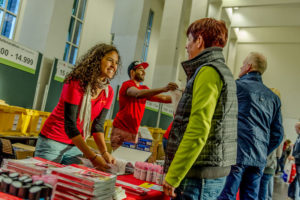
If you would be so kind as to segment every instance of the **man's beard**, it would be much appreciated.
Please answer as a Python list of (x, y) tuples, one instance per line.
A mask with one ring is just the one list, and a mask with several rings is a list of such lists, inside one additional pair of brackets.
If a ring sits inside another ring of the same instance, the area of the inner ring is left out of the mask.
[(139, 74), (135, 74), (135, 75), (134, 79), (139, 82), (143, 82), (144, 81), (144, 77), (143, 77)]

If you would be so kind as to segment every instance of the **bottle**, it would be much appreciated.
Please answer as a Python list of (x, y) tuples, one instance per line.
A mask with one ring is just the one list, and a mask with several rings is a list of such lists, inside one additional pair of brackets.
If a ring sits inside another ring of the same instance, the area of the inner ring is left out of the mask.
[(152, 181), (150, 181), (155, 183), (156, 182), (156, 178), (157, 174), (158, 165), (154, 165), (153, 168)]
[(18, 194), (19, 189), (22, 187), (22, 182), (18, 181), (13, 181), (10, 185), (9, 190), (9, 194), (14, 195), (12, 196), (17, 196)]
[(152, 182), (153, 173), (154, 165), (151, 163), (148, 164), (148, 169), (146, 179), (147, 182)]
[(19, 173), (15, 172), (9, 174), (9, 179), (10, 177), (13, 181), (18, 179), (19, 175)]
[(156, 179), (156, 184), (161, 185), (162, 184), (163, 174), (163, 170), (162, 166), (159, 166), (158, 169)]
[(22, 182), (27, 179), (30, 178), (29, 176), (25, 175), (21, 176), (17, 179), (21, 182)]
[(28, 178), (24, 180), (23, 183), (25, 184), (32, 183), (33, 182), (32, 178)]
[(41, 191), (42, 188), (39, 186), (34, 186), (30, 188), (29, 191), (28, 199), (31, 200), (38, 200), (40, 199)]
[(27, 199), (28, 197), (29, 189), (31, 188), (31, 184), (25, 184), (27, 185), (23, 185), (18, 191), (18, 195), (17, 196), (23, 199)]
[(135, 161), (134, 172), (133, 176), (136, 178), (137, 178), (137, 175), (138, 171), (137, 173), (138, 169), (139, 162), (137, 161), (136, 163)]
[(42, 186), (41, 197), (45, 199), (43, 200), (49, 200), (51, 199), (52, 189), (52, 185), (48, 184), (44, 184), (44, 186)]
[(38, 180), (32, 183), (34, 184), (31, 185), (36, 186), (41, 186), (45, 183), (41, 180)]
[(141, 170), (140, 179), (141, 180), (145, 181), (146, 179), (148, 167), (148, 163), (142, 162)]
[(10, 184), (14, 181), (10, 178), (4, 178), (1, 183), (1, 192), (6, 193), (8, 193), (9, 192)]

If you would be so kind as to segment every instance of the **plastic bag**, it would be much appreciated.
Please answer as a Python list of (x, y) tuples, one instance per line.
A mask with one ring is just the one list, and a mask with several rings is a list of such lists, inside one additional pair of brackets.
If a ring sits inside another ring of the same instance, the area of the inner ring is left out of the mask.
[(283, 180), (286, 182), (288, 182), (290, 178), (293, 164), (294, 164), (294, 161), (292, 160), (287, 160), (287, 161), (284, 168), (284, 172), (282, 176)]

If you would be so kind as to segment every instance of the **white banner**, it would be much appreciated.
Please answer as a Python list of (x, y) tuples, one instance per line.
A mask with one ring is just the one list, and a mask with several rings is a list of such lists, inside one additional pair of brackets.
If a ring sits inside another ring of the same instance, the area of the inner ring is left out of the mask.
[(25, 71), (31, 73), (35, 73), (39, 53), (23, 46), (13, 41), (2, 36), (0, 36), (0, 63)]
[(157, 111), (159, 110), (159, 103), (156, 102), (146, 101), (146, 108), (150, 110)]
[(57, 69), (54, 79), (60, 82), (63, 82), (65, 78), (65, 76), (71, 72), (74, 67), (74, 66), (68, 63), (61, 60), (58, 60), (57, 65)]
[(163, 104), (162, 109), (162, 113), (173, 117), (173, 105), (171, 104)]

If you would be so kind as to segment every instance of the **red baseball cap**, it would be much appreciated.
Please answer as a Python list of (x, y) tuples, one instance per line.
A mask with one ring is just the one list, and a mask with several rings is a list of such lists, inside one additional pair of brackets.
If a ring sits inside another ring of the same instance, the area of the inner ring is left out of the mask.
[(130, 71), (135, 69), (141, 66), (145, 69), (150, 65), (146, 62), (134, 61), (128, 66), (128, 74), (130, 78)]

